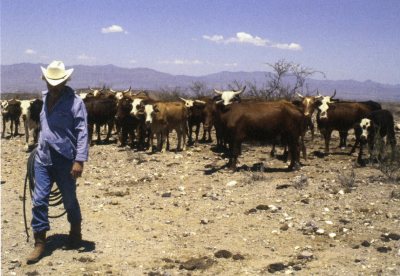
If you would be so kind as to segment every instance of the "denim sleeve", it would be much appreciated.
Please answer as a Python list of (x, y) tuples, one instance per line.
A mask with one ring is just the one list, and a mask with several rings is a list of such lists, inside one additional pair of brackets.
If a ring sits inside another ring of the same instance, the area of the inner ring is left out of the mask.
[(76, 108), (75, 113), (74, 121), (75, 133), (77, 140), (76, 154), (75, 161), (81, 161), (83, 162), (88, 160), (88, 137), (87, 116), (87, 112), (84, 104), (82, 100), (78, 100)]

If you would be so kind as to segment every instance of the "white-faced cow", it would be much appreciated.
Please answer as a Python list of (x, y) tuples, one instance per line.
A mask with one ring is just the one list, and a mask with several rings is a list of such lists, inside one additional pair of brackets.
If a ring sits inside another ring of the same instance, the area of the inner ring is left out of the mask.
[(37, 142), (38, 136), (40, 129), (40, 115), (42, 108), (44, 102), (40, 99), (36, 99), (32, 100), (22, 100), (21, 102), (22, 114), (22, 118), (24, 123), (25, 133), (25, 148), (24, 146), (25, 151), (29, 151)]
[(367, 116), (372, 111), (381, 109), (380, 104), (372, 101), (360, 102), (339, 101), (334, 98), (336, 90), (332, 96), (324, 96), (319, 103), (317, 117), (317, 123), (320, 131), (324, 138), (325, 144), (325, 154), (329, 155), (329, 144), (333, 130), (339, 130), (340, 142), (339, 147), (344, 148), (346, 147), (346, 141), (349, 130), (353, 128), (356, 123), (361, 121), (361, 119)]
[[(200, 125), (203, 123), (204, 125), (204, 113), (203, 111), (205, 107), (206, 103), (206, 101), (197, 99), (193, 100), (189, 99), (179, 98), (183, 101), (188, 112), (188, 126), (189, 144), (197, 144), (198, 142), (198, 138), (200, 129)], [(195, 127), (195, 139), (194, 142), (192, 136), (193, 132), (193, 127)], [(204, 131), (203, 134), (203, 140), (205, 140), (206, 133)]]
[(156, 135), (157, 141), (157, 149), (162, 152), (165, 152), (169, 147), (169, 133), (173, 130), (177, 132), (178, 144), (176, 150), (186, 150), (187, 117), (187, 112), (182, 102), (157, 102), (157, 103), (145, 105), (144, 109), (145, 117), (145, 123), (151, 131), (150, 138), (149, 152), (153, 152), (153, 141), (154, 135)]
[(289, 169), (294, 169), (298, 167), (299, 163), (299, 140), (304, 130), (305, 122), (304, 116), (298, 108), (290, 102), (282, 101), (276, 102), (252, 101), (237, 103), (240, 101), (239, 94), (243, 92), (245, 88), (238, 91), (223, 91), (213, 90), (220, 96), (216, 99), (216, 113), (215, 120), (219, 122), (219, 127), (225, 140), (229, 145), (229, 161), (228, 165), (232, 170), (236, 170), (237, 159), (241, 152), (241, 146), (244, 141), (274, 142), (278, 139), (282, 139), (284, 143), (288, 145), (291, 160), (290, 161)]
[(22, 102), (16, 99), (11, 99), (13, 100), (3, 101), (1, 104), (1, 111), (3, 124), (3, 128), (1, 137), (3, 138), (5, 137), (6, 127), (6, 123), (10, 121), (10, 127), (11, 137), (14, 137), (19, 135), (18, 131), (19, 123), (20, 123), (19, 119), (22, 113), (21, 103)]
[(359, 145), (360, 147), (357, 162), (362, 165), (365, 165), (362, 158), (363, 152), (363, 145), (368, 144), (369, 151), (370, 155), (370, 159), (372, 160), (374, 147), (377, 146), (379, 152), (378, 156), (378, 160), (381, 160), (384, 153), (384, 144), (383, 140), (386, 136), (386, 144), (390, 144), (391, 148), (392, 156), (392, 161), (395, 157), (395, 152), (396, 140), (394, 128), (394, 121), (393, 116), (391, 112), (387, 110), (377, 110), (371, 112), (367, 117), (362, 119), (360, 123), (357, 123), (355, 127), (356, 141), (350, 153), (350, 154), (354, 153), (356, 146)]

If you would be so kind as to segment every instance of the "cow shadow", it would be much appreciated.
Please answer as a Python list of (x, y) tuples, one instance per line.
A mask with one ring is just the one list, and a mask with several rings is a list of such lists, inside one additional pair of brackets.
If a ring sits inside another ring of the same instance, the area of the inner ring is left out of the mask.
[[(62, 250), (67, 250), (66, 245), (68, 241), (68, 235), (64, 234), (55, 234), (50, 236), (49, 236), (46, 241), (46, 249), (44, 255), (44, 257), (52, 255), (54, 251), (61, 249)], [(90, 252), (95, 250), (96, 246), (95, 247), (95, 242), (92, 241), (82, 240), (81, 247), (77, 250), (79, 253)]]
[(273, 173), (276, 172), (291, 172), (292, 170), (287, 167), (285, 168), (277, 168), (265, 167), (263, 163), (261, 162), (257, 163), (256, 163), (251, 166), (246, 165), (246, 164), (239, 167), (237, 167), (236, 171), (240, 171), (257, 172)]
[[(246, 165), (239, 166), (237, 167), (235, 172), (245, 171), (248, 172), (263, 172), (267, 173), (282, 172), (290, 172), (294, 170), (287, 168), (289, 167), (283, 168), (275, 168), (265, 167), (263, 163), (259, 162), (260, 163), (256, 163), (251, 166)], [(230, 169), (229, 163), (227, 163), (223, 165), (219, 167), (218, 167), (211, 165), (206, 165), (206, 169), (207, 168), (204, 172), (205, 175), (211, 175), (215, 173), (216, 172), (227, 169)]]

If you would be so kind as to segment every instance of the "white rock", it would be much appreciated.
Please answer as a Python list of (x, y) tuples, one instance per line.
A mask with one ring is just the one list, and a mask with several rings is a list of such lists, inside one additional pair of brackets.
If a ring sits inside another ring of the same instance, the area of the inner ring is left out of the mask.
[(335, 238), (336, 237), (336, 233), (329, 233), (329, 237), (331, 238)]
[(325, 233), (325, 230), (321, 228), (320, 228), (316, 230), (316, 233), (321, 235)]
[(229, 182), (226, 184), (226, 186), (231, 187), (232, 187), (237, 185), (237, 181), (234, 180)]
[(333, 222), (331, 221), (325, 221), (325, 223), (329, 225), (333, 225)]

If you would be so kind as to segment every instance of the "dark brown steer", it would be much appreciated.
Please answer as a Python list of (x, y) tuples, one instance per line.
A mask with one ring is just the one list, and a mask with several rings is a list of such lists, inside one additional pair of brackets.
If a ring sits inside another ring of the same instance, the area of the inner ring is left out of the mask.
[(333, 130), (339, 130), (340, 142), (339, 147), (344, 148), (346, 147), (346, 141), (349, 130), (353, 128), (356, 123), (361, 121), (361, 119), (369, 115), (370, 112), (381, 109), (380, 104), (372, 101), (360, 102), (342, 102), (333, 100), (336, 93), (336, 90), (333, 96), (324, 96), (319, 103), (317, 118), (318, 127), (324, 138), (325, 144), (325, 154), (329, 155), (329, 144)]
[(391, 112), (387, 110), (377, 110), (371, 112), (367, 117), (362, 119), (360, 123), (357, 123), (355, 127), (356, 141), (350, 153), (350, 154), (354, 153), (356, 146), (359, 145), (360, 147), (357, 162), (362, 165), (366, 165), (362, 158), (363, 152), (363, 145), (368, 144), (370, 156), (371, 161), (373, 157), (373, 150), (376, 144), (379, 150), (378, 160), (381, 160), (384, 153), (384, 147), (383, 138), (386, 137), (386, 144), (390, 144), (392, 156), (391, 157), (393, 161), (395, 157), (396, 136), (395, 138), (394, 121), (393, 116)]
[(289, 169), (296, 169), (299, 165), (299, 141), (303, 132), (305, 122), (303, 114), (293, 104), (286, 102), (246, 102), (248, 103), (233, 104), (229, 106), (222, 116), (225, 126), (224, 128), (225, 136), (229, 145), (229, 165), (232, 170), (236, 170), (237, 159), (241, 152), (241, 146), (242, 142), (247, 141), (274, 142), (278, 139), (282, 139), (284, 143), (288, 145), (290, 160)]

